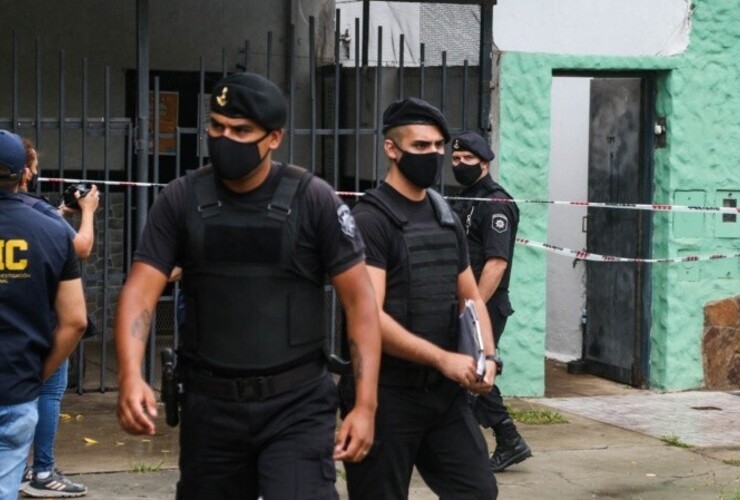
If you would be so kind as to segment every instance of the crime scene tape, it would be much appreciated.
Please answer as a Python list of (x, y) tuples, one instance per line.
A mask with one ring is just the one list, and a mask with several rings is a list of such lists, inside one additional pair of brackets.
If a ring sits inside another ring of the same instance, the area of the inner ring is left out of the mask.
[(110, 181), (94, 179), (84, 179), (62, 178), (39, 177), (38, 181), (42, 182), (61, 183), (89, 183), (105, 185), (131, 187), (164, 187), (168, 184), (164, 183), (135, 182), (133, 181)]
[[(482, 198), (445, 196), (447, 200), (483, 201), (525, 204), (539, 204), (579, 206), (603, 208), (608, 208), (665, 212), (684, 212), (730, 214), (740, 214), (740, 207), (720, 207), (690, 206), (659, 204), (635, 204), (596, 202), (573, 201), (539, 200), (496, 198)], [(79, 183), (86, 182), (105, 185), (131, 187), (165, 187), (167, 183), (159, 183), (128, 181), (111, 181), (88, 179), (40, 177), (38, 180), (42, 182), (61, 183)], [(355, 197), (364, 196), (363, 192), (335, 191), (339, 197)]]
[[(445, 199), (452, 201), (474, 201), (529, 204), (581, 206), (585, 207), (606, 208), (667, 212), (686, 212), (703, 213), (736, 214), (740, 213), (740, 207), (722, 207), (690, 206), (663, 204), (608, 203), (604, 202), (570, 201), (542, 200), (515, 199), (501, 198), (488, 198), (445, 196)], [(336, 191), (340, 197), (354, 197), (361, 196), (365, 193), (357, 192)]]
[(687, 262), (710, 261), (723, 259), (736, 258), (740, 257), (740, 253), (730, 254), (717, 254), (701, 256), (696, 255), (673, 258), (661, 258), (655, 259), (619, 257), (590, 253), (582, 250), (578, 251), (545, 243), (537, 242), (517, 237), (516, 242), (526, 246), (543, 249), (559, 255), (572, 257), (578, 260), (601, 262), (618, 262), (641, 263), (674, 263)]
[(445, 197), (449, 200), (486, 201), (507, 203), (563, 205), (605, 208), (667, 212), (693, 212), (702, 213), (706, 212), (728, 214), (736, 214), (740, 213), (740, 207), (722, 207), (690, 206), (659, 204), (610, 203), (600, 202), (572, 201), (536, 200), (496, 198), (475, 198), (453, 197)]

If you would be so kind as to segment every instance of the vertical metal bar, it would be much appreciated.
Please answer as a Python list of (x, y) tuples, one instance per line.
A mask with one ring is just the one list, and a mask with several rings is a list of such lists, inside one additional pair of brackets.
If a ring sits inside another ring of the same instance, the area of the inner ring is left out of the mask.
[[(132, 187), (129, 183), (126, 187), (125, 201), (128, 213), (128, 217), (126, 217), (126, 270), (130, 269), (132, 264), (133, 250), (133, 227), (131, 214), (132, 212), (133, 194)], [(133, 123), (129, 122), (127, 126), (127, 136), (126, 177), (127, 181), (133, 182), (133, 166), (134, 144), (135, 140)]]
[(360, 19), (355, 17), (355, 126), (354, 130), (355, 134), (355, 192), (359, 192), (360, 176), (360, 146), (361, 104), (361, 97), (362, 87), (360, 67)]
[[(181, 157), (180, 153), (181, 135), (181, 131), (180, 127), (176, 127), (176, 148), (175, 165), (176, 177), (181, 176)], [(199, 163), (199, 167), (203, 165)]]
[[(103, 333), (101, 347), (100, 392), (106, 392), (105, 379), (105, 375), (107, 372), (107, 342), (109, 299), (109, 269), (108, 264), (110, 257), (110, 239), (106, 237), (103, 241), (104, 264), (103, 267), (103, 309), (102, 328)], [(110, 164), (109, 160), (110, 152), (110, 137), (111, 133), (110, 122), (110, 67), (106, 65), (104, 76), (104, 132), (103, 155), (104, 179), (110, 181)], [(104, 185), (104, 222), (103, 235), (109, 235), (110, 194), (110, 186), (107, 181)]]
[(446, 103), (447, 79), (447, 51), (442, 51), (441, 56), (442, 56), (441, 79), (441, 89), (440, 106), (440, 110), (444, 115), (445, 111)]
[[(64, 50), (60, 50), (59, 57), (59, 119), (58, 142), (58, 163), (59, 177), (64, 178), (65, 166), (64, 158), (65, 148), (65, 89), (65, 54)], [(63, 184), (59, 183), (58, 186), (59, 195), (61, 195), (64, 189)]]
[(376, 105), (375, 116), (375, 123), (376, 125), (374, 146), (375, 156), (373, 178), (374, 184), (376, 187), (379, 183), (379, 177), (380, 161), (382, 146), (381, 130), (382, 126), (381, 104), (382, 98), (382, 26), (378, 26), (377, 51), (376, 78), (375, 101)]
[(336, 9), (335, 31), (334, 44), (334, 88), (333, 92), (334, 96), (333, 111), (333, 136), (332, 140), (333, 146), (333, 188), (339, 189), (339, 133), (338, 135), (340, 116), (340, 24), (340, 9)]
[(221, 67), (222, 77), (225, 77), (227, 74), (227, 62), (226, 52), (225, 48), (222, 48), (222, 58)]
[(461, 127), (463, 131), (467, 129), (467, 112), (468, 82), (468, 78), (469, 64), (468, 59), (465, 59), (463, 65), (463, 71), (462, 94), (462, 106)]
[(483, 0), (481, 3), (481, 19), (479, 75), (479, 110), (478, 125), (484, 137), (488, 137), (490, 107), (491, 103), (491, 97), (490, 82), (492, 78), (492, 65), (493, 35), (493, 6), (496, 0)]
[(315, 38), (315, 20), (314, 16), (309, 16), (309, 44), (310, 98), (310, 146), (309, 167), (311, 172), (315, 172), (316, 166), (316, 124), (317, 120), (316, 113), (316, 101), (317, 97), (316, 84)]
[[(198, 106), (196, 115), (198, 120), (197, 126), (198, 156), (198, 164), (201, 168), (204, 164), (204, 149), (205, 135), (204, 124), (207, 118), (203, 115), (207, 112), (204, 108), (205, 96), (205, 70), (203, 57), (201, 56), (199, 60), (199, 83)], [(178, 143), (177, 147), (178, 159), (180, 150)], [(178, 167), (177, 175), (180, 175)], [(179, 140), (179, 133), (178, 135), (178, 142)]]
[(397, 99), (402, 99), (404, 95), (404, 69), (405, 41), (405, 37), (403, 33), (399, 36), (399, 47), (400, 53), (399, 57), (398, 78), (398, 84)]
[[(141, 183), (148, 181), (148, 157), (149, 81), (150, 62), (149, 57), (149, 0), (137, 0), (136, 14), (137, 30), (137, 138), (136, 146), (137, 162), (136, 180)], [(140, 186), (136, 190), (136, 238), (140, 236), (145, 226), (148, 209), (148, 191), (146, 187)]]
[[(443, 115), (445, 114), (447, 85), (447, 51), (442, 51), (441, 84), (440, 109)], [(445, 193), (445, 169), (443, 168), (440, 173), (439, 186), (440, 186), (439, 191), (443, 196)]]
[(88, 144), (87, 139), (87, 133), (89, 124), (88, 119), (88, 61), (86, 57), (83, 57), (82, 62), (82, 90), (81, 101), (82, 107), (81, 130), (81, 165), (83, 178), (87, 178), (87, 148)]
[(266, 78), (270, 80), (271, 71), (272, 57), (272, 53), (273, 35), (272, 31), (268, 31), (267, 36), (267, 46), (266, 69)]
[(419, 98), (424, 100), (425, 94), (425, 44), (421, 42), (420, 47), (420, 77)]
[(12, 130), (15, 134), (18, 130), (19, 124), (19, 117), (18, 74), (18, 43), (16, 31), (13, 31), (12, 46), (12, 60), (13, 58), (12, 67)]
[(291, 23), (289, 30), (289, 62), (288, 66), (289, 72), (289, 96), (288, 151), (288, 162), (292, 164), (294, 160), (294, 137), (295, 111), (295, 61), (296, 57), (295, 44), (295, 25)]
[[(156, 76), (154, 80), (153, 117), (153, 168), (153, 182), (158, 184), (160, 179), (159, 162), (160, 122), (160, 77)], [(159, 193), (159, 186), (154, 186), (153, 194), (152, 198), (155, 199)]]
[(369, 41), (369, 32), (370, 28), (369, 24), (370, 12), (370, 5), (369, 0), (363, 0), (362, 7), (362, 66), (367, 67), (369, 63), (368, 59)]
[(249, 53), (250, 43), (248, 39), (247, 38), (244, 42), (244, 46), (243, 50), (244, 54), (243, 64), (245, 72), (249, 71)]
[[(42, 77), (41, 64), (41, 52), (39, 39), (37, 37), (36, 42), (36, 100), (35, 133), (34, 142), (36, 146), (36, 150), (39, 151), (42, 149), (42, 139), (41, 135), (42, 125), (42, 101), (41, 97), (42, 93), (41, 86)], [(37, 182), (37, 195), (40, 191), (40, 187)], [(41, 174), (42, 167), (39, 167), (39, 174)]]

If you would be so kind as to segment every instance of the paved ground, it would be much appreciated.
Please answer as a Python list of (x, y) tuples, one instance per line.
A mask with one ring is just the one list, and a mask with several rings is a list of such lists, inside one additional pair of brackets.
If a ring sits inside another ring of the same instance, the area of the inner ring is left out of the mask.
[[(609, 383), (587, 375), (565, 376), (562, 367), (549, 368), (558, 371), (547, 380), (557, 380), (557, 387), (548, 386), (547, 398), (507, 401), (511, 405), (525, 409), (556, 408), (569, 423), (548, 425), (518, 425), (533, 450), (534, 457), (497, 475), (501, 499), (583, 499), (604, 498), (639, 499), (740, 499), (740, 442), (736, 439), (740, 426), (740, 397), (732, 393), (702, 392), (655, 394)], [(115, 393), (67, 395), (63, 403), (63, 417), (57, 448), (58, 465), (75, 480), (89, 486), (88, 499), (172, 499), (178, 474), (176, 470), (177, 445), (176, 432), (160, 424), (158, 434), (150, 438), (132, 437), (120, 431), (115, 420)], [(414, 477), (410, 499), (429, 500), (436, 498), (418, 478)], [(665, 445), (658, 437), (672, 434), (695, 447), (685, 448)], [(347, 498), (341, 472), (338, 487), (343, 500)]]

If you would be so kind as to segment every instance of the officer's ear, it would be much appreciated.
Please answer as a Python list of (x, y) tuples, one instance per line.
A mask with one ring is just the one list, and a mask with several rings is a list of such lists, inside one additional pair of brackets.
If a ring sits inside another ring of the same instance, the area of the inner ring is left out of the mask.
[(270, 131), (267, 138), (267, 142), (269, 149), (274, 150), (278, 149), (284, 136), (284, 129), (280, 128), (282, 129), (277, 129)]

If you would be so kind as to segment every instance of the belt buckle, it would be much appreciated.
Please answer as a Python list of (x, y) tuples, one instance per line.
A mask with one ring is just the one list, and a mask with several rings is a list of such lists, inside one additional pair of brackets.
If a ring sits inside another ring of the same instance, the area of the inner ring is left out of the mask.
[(236, 379), (237, 394), (240, 400), (252, 401), (261, 399), (261, 388), (258, 380), (247, 378)]

